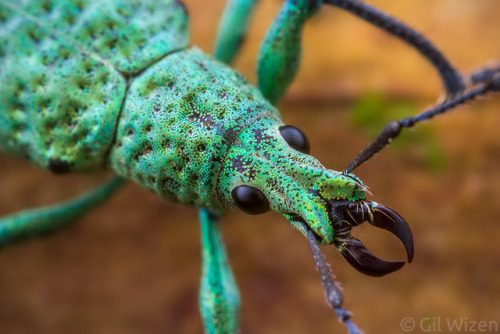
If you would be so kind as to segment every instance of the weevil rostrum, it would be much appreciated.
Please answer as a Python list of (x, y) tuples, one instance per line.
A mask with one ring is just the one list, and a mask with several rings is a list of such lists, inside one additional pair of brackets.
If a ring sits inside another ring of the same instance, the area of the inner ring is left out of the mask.
[[(173, 199), (185, 204), (210, 209), (201, 212), (204, 264), (200, 302), (207, 332), (231, 330), (236, 327), (238, 296), (229, 268), (216, 262), (225, 260), (215, 217), (229, 208), (237, 207), (250, 213), (261, 213), (269, 209), (284, 214), (294, 227), (307, 236), (311, 230), (317, 241), (335, 245), (352, 265), (361, 271), (373, 275), (382, 275), (399, 269), (403, 263), (377, 260), (350, 233), (350, 227), (366, 220), (374, 225), (390, 230), (404, 242), (410, 259), (414, 253), (410, 230), (402, 218), (392, 210), (367, 200), (365, 186), (354, 176), (328, 170), (308, 154), (308, 144), (300, 130), (285, 125), (273, 105), (279, 101), (294, 74), (288, 64), (298, 62), (296, 57), (300, 44), (300, 26), (318, 10), (322, 3), (309, 1), (289, 1), (283, 8), (264, 42), (258, 64), (260, 92), (251, 86), (244, 77), (189, 45), (187, 33), (188, 21), (184, 6), (176, 2), (164, 1), (161, 5), (147, 2), (118, 2), (63, 1), (14, 4), (4, 0), (0, 5), (2, 9), (3, 56), (1, 100), (3, 104), (1, 143), (2, 151), (31, 161), (56, 173), (85, 172), (111, 168), (119, 175), (132, 180), (167, 199)], [(27, 215), (3, 220), (2, 239), (4, 243), (50, 230), (68, 222), (106, 197), (122, 181), (112, 181), (99, 190), (69, 205), (53, 209), (61, 219), (56, 220), (53, 211), (35, 211), (36, 219)], [(439, 68), (450, 97), (465, 94), (453, 69), (438, 61)], [(238, 16), (241, 7), (229, 8), (228, 12)], [(221, 36), (218, 43), (230, 42), (232, 37)], [(229, 62), (225, 54), (215, 52), (218, 58)], [(243, 7), (254, 2), (234, 1)], [(324, 1), (338, 6), (343, 1)], [(234, 53), (228, 45), (222, 50)], [(239, 30), (234, 26), (233, 36)]]

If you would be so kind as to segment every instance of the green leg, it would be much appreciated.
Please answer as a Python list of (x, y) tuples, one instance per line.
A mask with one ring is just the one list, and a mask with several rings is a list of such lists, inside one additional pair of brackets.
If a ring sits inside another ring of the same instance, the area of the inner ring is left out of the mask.
[(238, 51), (244, 38), (252, 12), (255, 7), (257, 0), (229, 0), (221, 20), (218, 31), (214, 51), (215, 58), (227, 64), (232, 62)]
[(236, 333), (238, 328), (239, 296), (238, 290), (233, 275), (229, 266), (223, 242), (221, 236), (217, 220), (210, 212), (205, 209), (200, 209), (202, 249), (202, 274), (199, 299), (201, 315), (203, 319), (206, 333)]
[(0, 245), (3, 245), (44, 234), (57, 230), (68, 225), (113, 195), (115, 191), (124, 184), (124, 180), (120, 178), (114, 178), (98, 188), (90, 191), (72, 200), (57, 205), (28, 210), (0, 219)]
[(257, 68), (258, 86), (265, 97), (273, 104), (277, 104), (284, 94), (287, 88), (293, 79), (298, 69), (300, 62), (301, 49), (302, 29), (306, 21), (316, 13), (322, 4), (322, 0), (288, 0), (284, 5), (266, 35), (259, 52)]

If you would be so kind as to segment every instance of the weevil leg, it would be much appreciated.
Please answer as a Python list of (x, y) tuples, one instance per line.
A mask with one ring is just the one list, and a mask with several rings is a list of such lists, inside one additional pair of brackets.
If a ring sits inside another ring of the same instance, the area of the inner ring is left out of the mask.
[(278, 103), (297, 72), (300, 61), (302, 28), (306, 21), (316, 13), (323, 3), (344, 9), (381, 28), (404, 41), (415, 48), (439, 71), (449, 97), (461, 93), (465, 88), (465, 81), (462, 76), (445, 57), (440, 50), (421, 34), (398, 20), (358, 0), (288, 0), (284, 5), (267, 33), (259, 53), (257, 69), (258, 85), (265, 97), (273, 104)]
[(226, 333), (236, 333), (238, 329), (238, 316), (240, 303), (238, 290), (228, 262), (217, 219), (212, 213), (205, 209), (199, 211), (201, 226), (202, 254), (202, 274), (199, 299), (200, 309), (201, 315), (203, 319), (206, 333), (215, 333), (219, 334)]
[(322, 4), (322, 0), (288, 0), (283, 6), (267, 33), (262, 44), (258, 57), (257, 70), (257, 75), (258, 87), (266, 98), (273, 104), (277, 104), (282, 97), (297, 72), (300, 63), (301, 49), (302, 29), (306, 21), (318, 11)]
[(228, 4), (227, 4), (219, 25), (214, 50), (214, 54), (215, 58), (225, 63), (230, 64), (236, 56), (243, 41), (247, 30), (248, 24), (256, 4), (258, 0), (229, 0)]
[(320, 275), (327, 299), (331, 306), (333, 307), (338, 318), (347, 328), (349, 334), (362, 334), (362, 332), (354, 323), (351, 319), (351, 313), (343, 308), (341, 307), (343, 302), (343, 297), (339, 287), (335, 281), (329, 266), (317, 243), (314, 233), (309, 230), (308, 237), (308, 242), (318, 271)]
[(359, 0), (324, 0), (325, 3), (345, 10), (399, 38), (416, 49), (420, 53), (437, 69), (441, 77), (447, 92), (449, 96), (457, 94), (461, 92), (465, 89), (465, 81), (462, 76), (445, 57), (439, 49), (424, 36), (418, 32), (397, 19)]
[(120, 178), (114, 178), (103, 185), (69, 201), (60, 204), (22, 211), (18, 213), (0, 219), (0, 246), (55, 231), (68, 225), (88, 212), (109, 198), (124, 184), (124, 180)]

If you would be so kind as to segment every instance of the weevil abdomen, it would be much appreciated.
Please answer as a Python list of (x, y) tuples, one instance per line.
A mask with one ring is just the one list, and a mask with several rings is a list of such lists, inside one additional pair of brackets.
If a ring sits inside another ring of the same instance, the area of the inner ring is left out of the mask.
[(243, 76), (195, 48), (191, 48), (168, 56), (149, 68), (131, 83), (118, 126), (116, 140), (110, 153), (110, 165), (118, 174), (130, 179), (168, 199), (179, 201), (184, 204), (215, 209), (222, 208), (217, 198), (215, 185), (218, 174), (229, 149), (240, 133), (255, 121), (264, 117), (268, 117), (280, 120), (279, 114)]
[(53, 1), (25, 0), (19, 2), (0, 0), (0, 88), (0, 151), (29, 160), (37, 166), (50, 169), (55, 172), (85, 171), (105, 168), (110, 146), (113, 140), (117, 119), (125, 97), (128, 83), (133, 77), (155, 62), (173, 52), (186, 48), (189, 44), (188, 19), (184, 7), (173, 0), (158, 1), (154, 0), (132, 1), (69, 0)]
[(102, 170), (110, 166), (120, 175), (133, 180), (166, 198), (190, 205), (218, 208), (215, 187), (216, 174), (234, 137), (255, 119), (266, 115), (279, 119), (277, 111), (239, 74), (189, 45), (187, 17), (184, 7), (176, 1), (166, 0), (159, 3), (152, 0), (138, 2), (69, 0), (50, 2), (28, 1), (18, 4), (0, 0), (0, 151), (29, 160), (36, 165), (60, 173)]

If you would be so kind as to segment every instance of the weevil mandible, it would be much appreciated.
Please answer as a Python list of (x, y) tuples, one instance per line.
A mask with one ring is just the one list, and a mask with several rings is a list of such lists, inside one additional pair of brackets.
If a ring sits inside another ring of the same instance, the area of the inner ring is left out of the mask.
[[(109, 168), (166, 198), (205, 209), (201, 211), (204, 268), (200, 299), (206, 332), (232, 332), (237, 327), (238, 294), (226, 260), (215, 218), (231, 207), (250, 213), (261, 213), (271, 209), (282, 214), (311, 241), (335, 245), (349, 262), (360, 271), (373, 275), (384, 275), (400, 268), (403, 262), (388, 262), (377, 259), (350, 232), (352, 227), (365, 221), (392, 232), (404, 242), (410, 260), (414, 254), (410, 228), (397, 213), (379, 204), (366, 200), (366, 189), (360, 180), (348, 173), (383, 147), (403, 129), (476, 97), (499, 89), (498, 76), (494, 67), (467, 88), (462, 77), (431, 43), (409, 28), (356, 1), (328, 1), (324, 3), (350, 10), (397, 35), (416, 47), (439, 69), (449, 98), (441, 105), (420, 116), (393, 123), (341, 173), (328, 170), (308, 154), (307, 140), (299, 130), (285, 125), (274, 107), (293, 78), (299, 62), (301, 26), (323, 5), (320, 1), (290, 1), (285, 4), (265, 39), (258, 62), (259, 90), (252, 87), (241, 75), (188, 45), (186, 11), (180, 3), (167, 1), (161, 5), (145, 2), (102, 2), (69, 1), (41, 2), (19, 5), (2, 0), (2, 81), (1, 148), (6, 153), (24, 158), (55, 173), (84, 172)], [(2, 222), (1, 237), (4, 243), (51, 231), (70, 222), (110, 195), (123, 182), (117, 179), (79, 199), (62, 205), (5, 218)], [(215, 52), (217, 58), (229, 63), (236, 52), (254, 1), (234, 1), (228, 6)], [(333, 305), (352, 332), (356, 331), (346, 312), (340, 309), (340, 298), (327, 274), (323, 277)]]

